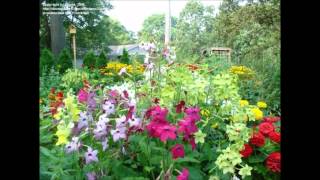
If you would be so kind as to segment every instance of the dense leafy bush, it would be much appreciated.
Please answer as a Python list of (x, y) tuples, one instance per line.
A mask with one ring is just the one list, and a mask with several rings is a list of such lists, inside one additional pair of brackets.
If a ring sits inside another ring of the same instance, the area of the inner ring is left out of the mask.
[(70, 54), (69, 50), (65, 49), (63, 49), (60, 54), (58, 58), (57, 64), (57, 68), (60, 73), (63, 73), (68, 69), (73, 67), (72, 59)]
[(83, 62), (83, 66), (90, 68), (94, 68), (96, 65), (97, 58), (92, 50), (88, 51), (84, 57)]
[(124, 48), (123, 51), (123, 53), (121, 57), (120, 58), (120, 62), (126, 64), (130, 64), (130, 57), (127, 50)]
[(102, 51), (99, 56), (98, 56), (96, 60), (96, 63), (95, 67), (100, 68), (106, 65), (108, 62), (107, 58), (104, 52)]
[(62, 87), (66, 88), (67, 89), (71, 89), (76, 92), (80, 89), (84, 80), (88, 80), (89, 76), (87, 72), (77, 69), (68, 69), (62, 77)]
[(41, 51), (40, 60), (40, 75), (43, 71), (47, 71), (54, 67), (55, 63), (54, 55), (52, 53), (49, 49), (44, 49)]

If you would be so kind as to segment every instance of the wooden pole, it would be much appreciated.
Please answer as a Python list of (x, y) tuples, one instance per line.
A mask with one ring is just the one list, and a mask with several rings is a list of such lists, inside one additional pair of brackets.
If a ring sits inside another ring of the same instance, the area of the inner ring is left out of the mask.
[(75, 38), (75, 34), (73, 34), (73, 48), (74, 62), (74, 67), (76, 70), (76, 45)]

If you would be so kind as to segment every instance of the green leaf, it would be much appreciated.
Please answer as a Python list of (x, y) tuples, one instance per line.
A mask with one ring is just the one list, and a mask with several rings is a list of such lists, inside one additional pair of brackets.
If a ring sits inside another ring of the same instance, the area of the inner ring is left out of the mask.
[(266, 159), (262, 156), (250, 156), (248, 159), (249, 163), (260, 163), (264, 161)]
[(175, 162), (180, 163), (188, 162), (195, 163), (200, 163), (200, 161), (191, 157), (185, 157), (183, 158), (179, 158), (176, 160), (175, 161)]

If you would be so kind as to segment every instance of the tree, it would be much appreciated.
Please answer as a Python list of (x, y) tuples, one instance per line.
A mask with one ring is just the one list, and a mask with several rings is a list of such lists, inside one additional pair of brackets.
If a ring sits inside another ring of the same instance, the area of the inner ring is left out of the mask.
[(104, 52), (102, 51), (96, 61), (96, 67), (99, 68), (100, 68), (106, 65), (108, 62), (107, 58)]
[(60, 54), (57, 62), (57, 67), (60, 73), (64, 73), (68, 68), (72, 68), (72, 61), (70, 53), (67, 49), (63, 49)]
[(202, 5), (199, 1), (192, 0), (187, 3), (185, 7), (180, 14), (178, 20), (176, 30), (177, 28), (175, 43), (177, 50), (177, 56), (180, 60), (194, 56), (195, 58), (199, 57), (200, 53), (200, 49), (204, 46), (208, 46), (208, 45), (212, 44), (212, 39), (208, 38), (208, 37), (212, 30), (212, 24), (214, 17), (213, 11), (213, 7), (210, 6), (206, 7)]
[[(74, 24), (78, 29), (81, 29), (90, 26), (94, 26), (99, 23), (103, 15), (103, 12), (97, 11), (93, 11), (88, 14), (77, 14), (69, 10), (65, 14), (61, 15), (47, 15), (42, 12), (43, 7), (43, 3), (58, 3), (62, 4), (67, 5), (67, 3), (71, 4), (75, 4), (80, 3), (76, 0), (40, 0), (40, 13), (41, 17), (40, 18), (42, 23), (40, 25), (40, 38), (46, 39), (39, 42), (45, 42), (47, 43), (42, 43), (42, 47), (44, 45), (48, 48), (52, 48), (53, 51), (56, 57), (65, 45), (65, 37), (66, 31), (70, 24)], [(94, 8), (104, 8), (111, 9), (112, 7), (109, 2), (102, 0), (84, 0), (80, 1), (87, 7)]]
[[(148, 17), (144, 20), (142, 29), (139, 32), (139, 41), (149, 42), (154, 41), (158, 46), (158, 47), (163, 45), (164, 41), (165, 29), (165, 15), (163, 14), (155, 14)], [(175, 37), (175, 29), (177, 22), (177, 18), (175, 17), (171, 17), (171, 39), (172, 41)]]
[(84, 55), (83, 65), (90, 68), (94, 68), (96, 64), (96, 60), (97, 58), (92, 50), (90, 50), (90, 52), (89, 50), (85, 56)]
[(125, 47), (123, 50), (122, 56), (120, 58), (120, 62), (125, 64), (129, 64), (130, 62), (129, 63), (130, 59), (127, 49), (126, 51)]

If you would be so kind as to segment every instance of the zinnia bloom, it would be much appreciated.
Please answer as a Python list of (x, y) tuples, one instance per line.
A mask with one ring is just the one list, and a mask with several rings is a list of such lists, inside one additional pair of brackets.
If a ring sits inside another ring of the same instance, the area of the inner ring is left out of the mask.
[(92, 162), (98, 162), (97, 153), (99, 152), (96, 150), (94, 150), (90, 147), (88, 147), (88, 150), (85, 154), (85, 158), (86, 164), (88, 164)]
[(254, 135), (250, 138), (249, 142), (253, 145), (257, 146), (258, 147), (262, 147), (265, 143), (265, 137), (260, 132), (253, 134)]
[(268, 116), (270, 117), (264, 117), (263, 119), (265, 122), (274, 123), (280, 120), (280, 117), (272, 117)]
[(240, 100), (240, 106), (243, 107), (250, 104), (249, 103), (247, 100), (246, 100)]
[(276, 143), (280, 143), (281, 139), (281, 137), (280, 133), (276, 132), (270, 132), (268, 135), (271, 141), (275, 142)]
[(263, 112), (258, 108), (253, 108), (252, 111), (254, 115), (256, 120), (261, 120), (263, 117)]
[(252, 147), (248, 144), (244, 144), (244, 149), (240, 151), (240, 153), (242, 156), (242, 157), (246, 158), (250, 156), (251, 155), (253, 151)]
[(185, 154), (184, 150), (184, 146), (180, 144), (176, 144), (171, 150), (171, 152), (173, 159), (178, 159), (176, 158), (181, 157), (183, 158)]
[(188, 169), (184, 168), (182, 172), (178, 177), (177, 175), (177, 180), (188, 180), (189, 179), (188, 176), (189, 178), (189, 173)]
[(267, 104), (263, 101), (259, 101), (258, 103), (257, 101), (257, 106), (260, 108), (266, 108), (267, 106)]
[(272, 153), (268, 156), (266, 160), (266, 164), (267, 168), (273, 172), (281, 172), (281, 156), (280, 152), (274, 152)]
[(259, 126), (259, 130), (262, 134), (267, 135), (275, 130), (275, 129), (272, 123), (266, 122), (262, 122)]

